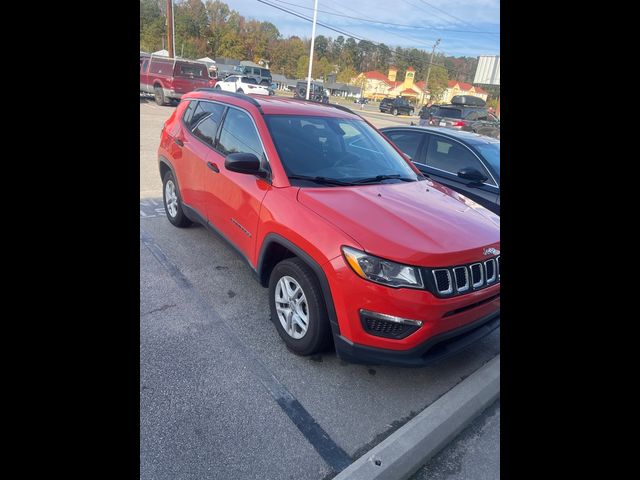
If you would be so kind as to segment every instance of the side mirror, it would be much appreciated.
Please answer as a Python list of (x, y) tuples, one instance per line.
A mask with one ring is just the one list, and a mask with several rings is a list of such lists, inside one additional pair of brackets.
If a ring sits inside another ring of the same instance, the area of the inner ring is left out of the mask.
[(267, 173), (261, 169), (261, 162), (255, 154), (249, 153), (231, 153), (225, 157), (225, 169), (239, 173), (255, 175), (263, 178), (267, 176)]
[(468, 180), (474, 183), (482, 183), (484, 182), (489, 178), (476, 169), (471, 167), (466, 167), (459, 171), (457, 174), (458, 177)]

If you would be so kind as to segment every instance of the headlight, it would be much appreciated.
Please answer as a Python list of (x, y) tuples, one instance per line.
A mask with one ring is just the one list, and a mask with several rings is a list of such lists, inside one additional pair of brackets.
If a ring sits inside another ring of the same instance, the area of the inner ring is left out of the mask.
[(357, 275), (365, 279), (388, 286), (395, 287), (423, 288), (423, 284), (419, 269), (411, 266), (404, 265), (370, 255), (358, 250), (349, 247), (343, 246), (342, 251), (347, 262)]

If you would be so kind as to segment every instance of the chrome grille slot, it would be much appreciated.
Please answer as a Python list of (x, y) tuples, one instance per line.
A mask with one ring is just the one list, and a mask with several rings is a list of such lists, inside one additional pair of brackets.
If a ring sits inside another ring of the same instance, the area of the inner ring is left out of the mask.
[(453, 291), (453, 284), (452, 284), (450, 271), (447, 269), (437, 269), (433, 271), (433, 275), (435, 280), (436, 288), (439, 294), (444, 295), (451, 294)]
[(473, 288), (477, 288), (483, 285), (484, 281), (484, 271), (483, 267), (481, 263), (475, 263), (470, 266), (472, 283)]
[(470, 286), (470, 282), (469, 275), (468, 271), (466, 267), (454, 267), (453, 270), (455, 281), (456, 288), (457, 292), (461, 293), (469, 290)]
[(497, 278), (496, 260), (492, 258), (484, 262), (486, 283), (489, 284), (495, 282)]

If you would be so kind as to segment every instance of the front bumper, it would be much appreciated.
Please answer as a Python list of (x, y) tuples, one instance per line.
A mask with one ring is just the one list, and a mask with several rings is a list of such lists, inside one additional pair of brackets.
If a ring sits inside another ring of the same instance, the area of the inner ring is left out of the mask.
[(387, 364), (414, 367), (421, 367), (456, 354), (470, 346), (496, 329), (500, 327), (500, 312), (498, 311), (461, 327), (431, 337), (423, 343), (409, 350), (393, 350), (377, 348), (353, 343), (340, 335), (334, 335), (334, 341), (338, 357), (346, 361), (374, 365)]

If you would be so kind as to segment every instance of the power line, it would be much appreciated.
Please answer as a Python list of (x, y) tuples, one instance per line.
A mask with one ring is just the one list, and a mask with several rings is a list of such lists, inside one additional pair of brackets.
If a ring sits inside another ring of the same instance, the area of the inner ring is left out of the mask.
[[(430, 46), (430, 44), (426, 43), (422, 40), (417, 38), (405, 35), (400, 34), (383, 27), (381, 27), (382, 29), (383, 30), (397, 37), (406, 39), (410, 40), (415, 43), (424, 45), (425, 46)], [(345, 7), (341, 5), (338, 5), (337, 8), (341, 7), (351, 11), (355, 11), (354, 10), (349, 8), (350, 7)], [(334, 2), (330, 1), (330, 3), (336, 5)], [(369, 17), (368, 18), (370, 20), (374, 20)], [(360, 12), (355, 12), (358, 13)]]
[[(337, 13), (318, 9), (319, 12), (334, 16), (347, 18), (376, 24), (419, 29), (438, 31), (444, 31), (461, 33), (482, 34), (500, 35), (500, 32), (477, 31), (465, 30), (449, 29), (432, 26), (425, 26), (395, 23), (376, 20)], [(313, 10), (313, 8), (281, 0), (273, 0), (280, 3), (289, 5), (308, 10)]]
[[(365, 40), (377, 46), (381, 45), (381, 43), (363, 37), (359, 37), (348, 32), (339, 30), (332, 26), (319, 22), (315, 22), (319, 25), (360, 41)], [(303, 15), (280, 6), (272, 4), (264, 0), (256, 0), (262, 3), (268, 5), (307, 21), (312, 22), (312, 19)], [(465, 72), (430, 62), (424, 62), (425, 64), (442, 68), (450, 72), (466, 75), (466, 72)], [(413, 58), (409, 58), (409, 54), (398, 52), (396, 48), (395, 52), (392, 49), (392, 54), (398, 57), (413, 60)]]
[[(270, 3), (263, 0), (256, 0), (259, 2), (293, 15), (300, 18), (308, 21), (313, 22), (312, 19), (303, 15), (288, 9)], [(317, 24), (322, 26), (328, 29), (349, 37), (351, 37), (360, 41), (363, 39), (356, 35), (336, 28), (320, 22), (316, 22)]]
[[(431, 12), (430, 15), (434, 16), (444, 21), (445, 23), (449, 25), (456, 25), (448, 19), (436, 13)], [(420, 6), (417, 5), (407, 0), (403, 0), (406, 4), (420, 11), (424, 11), (424, 7)]]
[(457, 17), (437, 7), (436, 7), (425, 0), (419, 0), (423, 3), (438, 11), (439, 11), (452, 18), (464, 24), (466, 24), (476, 29), (478, 28), (476, 26)]

